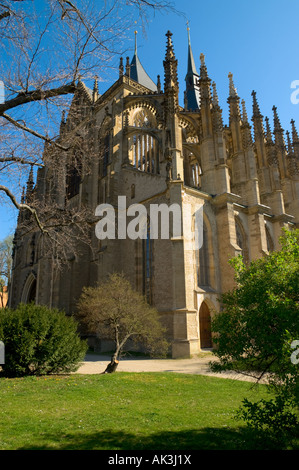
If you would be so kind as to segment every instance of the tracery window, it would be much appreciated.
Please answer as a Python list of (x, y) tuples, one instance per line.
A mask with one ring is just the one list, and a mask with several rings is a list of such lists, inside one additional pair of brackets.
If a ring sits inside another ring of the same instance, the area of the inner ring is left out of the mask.
[(191, 164), (192, 185), (192, 186), (200, 189), (201, 184), (201, 180), (200, 178), (201, 174), (201, 170), (199, 164), (196, 162)]
[(201, 187), (201, 179), (202, 173), (200, 165), (197, 159), (193, 153), (186, 152), (184, 156), (184, 177), (185, 183), (186, 185), (191, 187), (200, 189)]
[(159, 173), (159, 144), (157, 139), (153, 133), (156, 126), (156, 121), (153, 115), (146, 109), (141, 109), (133, 116), (133, 127), (136, 127), (136, 132), (131, 133), (128, 138), (128, 150), (130, 163), (138, 170), (151, 173)]

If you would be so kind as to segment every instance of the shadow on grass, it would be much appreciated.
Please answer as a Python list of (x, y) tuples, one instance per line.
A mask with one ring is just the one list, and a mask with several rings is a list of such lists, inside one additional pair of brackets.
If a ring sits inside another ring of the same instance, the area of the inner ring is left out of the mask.
[[(44, 434), (43, 437), (44, 445), (40, 441), (35, 445), (33, 444), (25, 450), (157, 450), (155, 451), (166, 450), (170, 451), (179, 450), (264, 450), (278, 449), (277, 442), (272, 442), (263, 435), (256, 435), (244, 428), (238, 428), (238, 430), (234, 430), (222, 428), (206, 428), (202, 430), (190, 430), (174, 432), (168, 432), (154, 433), (147, 435), (130, 433), (123, 431), (114, 431), (104, 430), (97, 432), (84, 435), (82, 432), (64, 434), (60, 435)], [(23, 450), (26, 448), (23, 447), (18, 450)]]

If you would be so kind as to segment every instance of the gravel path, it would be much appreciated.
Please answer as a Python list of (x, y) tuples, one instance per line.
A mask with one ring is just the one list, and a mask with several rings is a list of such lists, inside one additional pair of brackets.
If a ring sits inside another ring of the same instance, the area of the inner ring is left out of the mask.
[[(122, 358), (118, 366), (117, 371), (128, 372), (170, 372), (192, 374), (213, 376), (223, 378), (229, 378), (234, 380), (253, 381), (255, 380), (242, 374), (237, 374), (236, 372), (214, 373), (209, 370), (209, 361), (218, 359), (214, 356), (209, 354), (189, 359), (162, 359), (140, 358)], [(103, 372), (110, 361), (108, 356), (95, 355), (89, 354), (76, 373), (77, 374), (98, 374)]]

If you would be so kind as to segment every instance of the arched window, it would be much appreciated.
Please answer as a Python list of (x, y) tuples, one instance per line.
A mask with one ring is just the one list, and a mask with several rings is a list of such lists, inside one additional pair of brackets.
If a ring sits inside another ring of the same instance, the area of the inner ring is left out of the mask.
[(130, 163), (138, 170), (151, 173), (159, 173), (159, 146), (157, 138), (152, 134), (156, 126), (156, 121), (154, 116), (146, 109), (142, 109), (137, 111), (133, 117), (133, 127), (136, 127), (136, 132), (131, 133), (128, 138), (128, 150)]
[(184, 152), (186, 152), (184, 156), (184, 176), (185, 184), (188, 186), (195, 188), (201, 188), (201, 177), (202, 173), (200, 165), (197, 159), (194, 154), (187, 151)]
[(241, 254), (245, 262), (248, 261), (248, 251), (247, 246), (245, 233), (242, 225), (240, 221), (236, 218), (235, 219), (236, 239), (237, 244), (241, 250)]
[(34, 274), (30, 273), (27, 278), (24, 286), (21, 298), (21, 302), (24, 303), (29, 303), (36, 300), (36, 288), (37, 287), (36, 278)]
[(274, 244), (272, 238), (270, 234), (269, 228), (266, 225), (265, 229), (266, 233), (267, 249), (269, 253), (273, 251), (274, 249)]
[(140, 109), (134, 114), (133, 119), (133, 126), (143, 128), (155, 128), (156, 126), (156, 120), (153, 114), (147, 109), (145, 108), (141, 108), (143, 109)]
[(66, 181), (66, 196), (68, 200), (75, 196), (79, 194), (81, 181), (82, 171), (82, 163), (83, 157), (82, 152), (79, 148), (75, 148), (74, 152), (69, 161), (67, 166)]
[(209, 253), (208, 238), (208, 234), (207, 229), (205, 223), (203, 225), (203, 241), (202, 246), (199, 250), (198, 254), (197, 271), (197, 282), (200, 287), (210, 286), (210, 272)]
[(107, 129), (106, 134), (101, 137), (100, 142), (100, 176), (106, 177), (107, 173), (107, 169), (110, 159), (110, 133)]

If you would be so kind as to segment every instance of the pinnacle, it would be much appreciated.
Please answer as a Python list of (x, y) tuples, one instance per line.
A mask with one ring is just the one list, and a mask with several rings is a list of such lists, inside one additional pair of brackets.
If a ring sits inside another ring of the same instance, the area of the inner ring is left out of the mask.
[(229, 97), (233, 97), (234, 98), (238, 97), (237, 90), (234, 84), (233, 79), (233, 75), (231, 72), (228, 74), (229, 82)]
[(244, 124), (248, 124), (248, 118), (245, 102), (244, 98), (241, 103), (242, 105), (242, 119)]
[(269, 118), (267, 117), (265, 117), (266, 127), (266, 139), (268, 143), (273, 143), (271, 129), (270, 130)]
[(277, 111), (277, 107), (275, 106), (273, 106), (272, 111), (273, 109), (274, 117), (274, 132), (278, 132), (277, 131), (281, 132), (283, 131), (278, 115)]
[(292, 137), (293, 143), (297, 143), (299, 142), (299, 138), (296, 127), (295, 126), (295, 122), (292, 118), (291, 122), (292, 128)]
[(253, 90), (251, 96), (252, 94), (253, 100), (253, 117), (257, 117), (261, 118), (263, 117), (260, 111), (259, 105), (256, 96), (256, 91)]
[(219, 106), (219, 99), (216, 87), (216, 83), (214, 82), (212, 83), (213, 93), (213, 102), (214, 106)]

